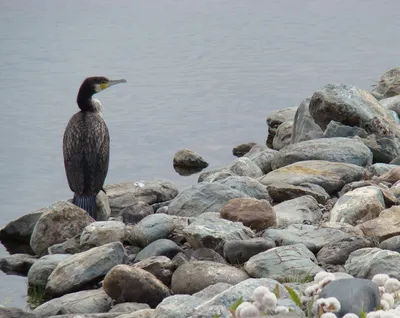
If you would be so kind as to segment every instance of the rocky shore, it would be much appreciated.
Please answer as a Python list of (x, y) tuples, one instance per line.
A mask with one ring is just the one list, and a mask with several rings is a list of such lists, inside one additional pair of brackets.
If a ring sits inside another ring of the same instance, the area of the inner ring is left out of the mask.
[[(98, 221), (93, 220), (86, 212), (67, 201), (59, 201), (12, 221), (0, 230), (0, 239), (4, 245), (19, 246), (17, 252), (0, 260), (0, 269), (8, 274), (27, 275), (31, 308), (25, 310), (0, 306), (0, 317), (70, 317), (167, 318), (234, 317), (235, 308), (228, 309), (239, 300), (245, 302), (236, 311), (236, 317), (260, 317), (246, 314), (258, 306), (274, 317), (316, 317), (326, 311), (334, 311), (339, 318), (348, 313), (371, 312), (381, 305), (384, 311), (400, 305), (397, 288), (380, 284), (378, 274), (387, 274), (386, 279), (400, 280), (400, 98), (400, 67), (384, 73), (374, 90), (370, 92), (348, 85), (327, 84), (298, 105), (274, 112), (267, 117), (268, 135), (265, 145), (252, 142), (235, 147), (232, 152), (237, 158), (223, 167), (213, 168), (199, 155), (187, 149), (178, 151), (172, 163), (179, 173), (185, 175), (200, 171), (197, 183), (182, 190), (166, 179), (109, 184), (97, 197)], [(340, 302), (340, 310), (328, 310), (322, 301), (333, 297)], [(269, 307), (268, 299), (274, 304)]]

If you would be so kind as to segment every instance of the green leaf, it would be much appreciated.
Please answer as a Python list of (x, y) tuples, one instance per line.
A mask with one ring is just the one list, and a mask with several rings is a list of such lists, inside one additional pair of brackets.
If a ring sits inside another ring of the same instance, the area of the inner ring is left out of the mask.
[(277, 298), (278, 299), (280, 299), (280, 291), (279, 286), (277, 283), (276, 286), (273, 291), (273, 292)]
[(232, 304), (229, 308), (231, 311), (232, 312), (234, 313), (239, 305), (243, 302), (243, 297), (240, 297), (237, 301)]
[(284, 287), (286, 288), (289, 293), (289, 294), (291, 298), (297, 306), (301, 307), (302, 304), (299, 297), (294, 290), (289, 287), (285, 285)]
[(221, 317), (217, 314), (215, 314), (213, 318), (219, 318)]
[(313, 296), (309, 302), (308, 301), (307, 308), (307, 316), (308, 318), (312, 318), (312, 310), (314, 302), (314, 298)]
[(366, 318), (367, 317), (365, 312), (364, 311), (360, 311), (360, 313), (359, 317), (362, 318)]

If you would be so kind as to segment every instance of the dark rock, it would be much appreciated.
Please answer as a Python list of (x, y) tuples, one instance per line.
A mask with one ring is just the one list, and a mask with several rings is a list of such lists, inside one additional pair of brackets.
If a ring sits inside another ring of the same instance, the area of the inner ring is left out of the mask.
[(4, 273), (11, 274), (21, 274), (26, 275), (31, 267), (37, 259), (36, 257), (30, 255), (24, 254), (14, 254), (0, 259), (0, 271), (1, 269)]
[(276, 133), (273, 139), (272, 145), (274, 150), (279, 150), (283, 148), (291, 143), (292, 133), (294, 121), (285, 121), (277, 128)]
[(173, 267), (176, 269), (177, 268), (183, 264), (187, 262), (189, 262), (189, 256), (187, 256), (184, 252), (180, 252), (174, 256), (172, 260)]
[(51, 246), (48, 248), (48, 252), (52, 254), (74, 254), (78, 253), (82, 251), (82, 247), (80, 245), (80, 234), (69, 239), (62, 243), (55, 244)]
[(156, 257), (151, 257), (143, 260), (133, 265), (133, 267), (137, 267), (147, 271), (151, 273), (167, 286), (170, 284), (172, 275), (174, 268), (172, 261), (168, 257), (164, 256), (154, 256)]
[(22, 242), (29, 243), (34, 228), (37, 222), (45, 209), (40, 209), (40, 210), (24, 215), (12, 221), (0, 230), (0, 237), (1, 241), (9, 239), (16, 240)]
[(251, 149), (252, 147), (256, 145), (256, 143), (254, 142), (248, 142), (250, 143), (241, 144), (237, 146), (234, 147), (232, 151), (232, 154), (237, 157), (241, 157), (248, 153)]
[(155, 256), (165, 256), (171, 259), (178, 253), (183, 251), (177, 244), (172, 241), (168, 239), (159, 239), (151, 243), (141, 250), (137, 255), (135, 261), (139, 261)]
[(219, 263), (226, 264), (226, 262), (224, 258), (219, 254), (213, 250), (209, 248), (200, 248), (195, 250), (189, 249), (184, 251), (189, 260), (206, 261), (218, 262)]
[(265, 238), (252, 238), (254, 239), (242, 240), (232, 240), (225, 242), (223, 252), (224, 256), (230, 264), (242, 264), (249, 260), (253, 256), (270, 249), (276, 247), (275, 243), (271, 239)]
[(271, 200), (266, 187), (256, 180), (250, 177), (244, 176), (232, 176), (215, 182), (219, 183), (231, 187), (231, 188), (242, 192), (253, 198), (261, 200), (264, 199), (269, 201)]
[(181, 149), (175, 153), (173, 160), (173, 165), (176, 166), (192, 168), (205, 168), (209, 165), (208, 164), (200, 155), (188, 149)]
[(368, 133), (363, 129), (359, 127), (355, 126), (350, 126), (344, 125), (339, 122), (333, 120), (331, 121), (330, 121), (325, 130), (323, 134), (324, 138), (343, 137), (351, 137), (358, 136), (362, 138), (364, 138), (368, 137)]
[(390, 251), (400, 252), (400, 235), (397, 235), (383, 241), (379, 244), (379, 248), (381, 249), (392, 250)]
[(118, 214), (118, 216), (122, 217), (122, 221), (126, 224), (135, 224), (147, 216), (153, 214), (154, 212), (153, 208), (148, 204), (142, 201), (138, 201), (122, 209)]
[(362, 138), (362, 142), (369, 148), (373, 155), (373, 162), (378, 163), (388, 163), (390, 162), (400, 155), (400, 140), (394, 136), (378, 135), (373, 134), (363, 139)]
[(281, 109), (276, 111), (272, 113), (266, 118), (266, 122), (268, 126), (268, 137), (266, 143), (267, 145), (271, 147), (272, 146), (273, 138), (275, 137), (277, 128), (283, 123), (283, 122), (292, 120), (293, 122), (297, 109), (297, 107), (289, 107), (287, 108)]
[(283, 183), (277, 183), (275, 184), (271, 184), (267, 186), (268, 193), (273, 201), (278, 203), (289, 200), (304, 196), (309, 195), (315, 198), (319, 204), (324, 204), (330, 198), (329, 194), (320, 186), (316, 184), (309, 183), (305, 183), (296, 186), (294, 185)]

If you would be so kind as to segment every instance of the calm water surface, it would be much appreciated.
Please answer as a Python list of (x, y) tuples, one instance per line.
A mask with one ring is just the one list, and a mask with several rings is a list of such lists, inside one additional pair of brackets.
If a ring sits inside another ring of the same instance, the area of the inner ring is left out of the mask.
[[(272, 110), (298, 105), (302, 100), (327, 83), (347, 83), (366, 89), (386, 70), (399, 65), (400, 42), (398, 37), (400, 1), (394, 0), (378, 1), (344, 0), (319, 1), (265, 0), (188, 0), (52, 1), (48, 0), (36, 1), (0, 1), (0, 93), (1, 97), (0, 136), (0, 183), (1, 203), (0, 226), (26, 213), (48, 205), (55, 201), (72, 197), (65, 178), (62, 156), (62, 137), (67, 121), (77, 109), (75, 98), (80, 84), (85, 77), (95, 75), (127, 79), (128, 83), (114, 87), (97, 95), (104, 105), (105, 117), (111, 136), (111, 160), (107, 183), (145, 179), (169, 179), (182, 186), (196, 182), (197, 176), (181, 177), (172, 168), (172, 157), (179, 148), (187, 147), (201, 154), (213, 168), (229, 163), (232, 159), (231, 150), (234, 145), (250, 141), (264, 143), (267, 129), (264, 119)], [(26, 306), (26, 279), (18, 276), (8, 276), (0, 272), (0, 304), (22, 307)], [(0, 258), (8, 253), (1, 246)]]

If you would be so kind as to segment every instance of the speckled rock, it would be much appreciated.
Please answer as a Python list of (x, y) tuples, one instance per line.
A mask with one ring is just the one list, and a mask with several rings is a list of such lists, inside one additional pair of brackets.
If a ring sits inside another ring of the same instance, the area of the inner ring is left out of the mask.
[(90, 224), (84, 228), (80, 238), (80, 245), (86, 249), (93, 247), (99, 246), (110, 243), (119, 241), (119, 242), (123, 243), (126, 237), (126, 227), (123, 222), (115, 221), (101, 221)]
[(228, 186), (234, 189), (242, 192), (253, 198), (261, 200), (264, 199), (269, 201), (271, 200), (266, 187), (256, 180), (252, 178), (245, 176), (232, 176), (221, 180), (215, 181)]
[(271, 163), (272, 161), (272, 157), (278, 152), (275, 150), (271, 149), (267, 148), (267, 149), (261, 151), (255, 152), (250, 152), (244, 156), (247, 157), (257, 165), (265, 175), (267, 173), (271, 171), (272, 171)]
[(250, 177), (255, 178), (262, 176), (263, 174), (262, 170), (250, 159), (246, 157), (242, 157), (235, 160), (228, 166), (228, 170), (232, 172), (235, 175), (242, 176), (246, 176)]

